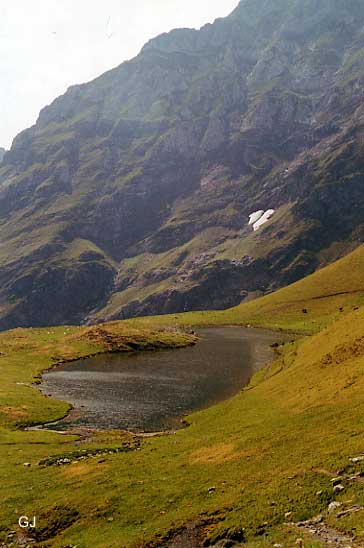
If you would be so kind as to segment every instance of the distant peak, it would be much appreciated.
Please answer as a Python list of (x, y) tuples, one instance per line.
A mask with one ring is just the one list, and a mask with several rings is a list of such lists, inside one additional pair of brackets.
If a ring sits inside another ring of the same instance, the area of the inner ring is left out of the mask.
[(194, 47), (194, 41), (195, 35), (198, 31), (194, 29), (184, 28), (174, 29), (167, 33), (164, 33), (152, 39), (145, 44), (142, 50), (142, 52), (148, 51), (156, 49), (162, 50), (168, 52), (179, 50), (192, 50)]

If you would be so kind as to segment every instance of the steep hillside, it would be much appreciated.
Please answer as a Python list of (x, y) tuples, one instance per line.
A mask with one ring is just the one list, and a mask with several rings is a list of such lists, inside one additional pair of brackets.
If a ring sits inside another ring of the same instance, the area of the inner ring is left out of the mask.
[(257, 325), (282, 329), (288, 329), (298, 332), (315, 333), (337, 320), (342, 316), (364, 306), (364, 247), (360, 246), (357, 250), (330, 265), (295, 283), (260, 299), (238, 306), (230, 311), (233, 321), (248, 321), (253, 325)]
[[(341, 259), (292, 284), (265, 296), (223, 311), (205, 311), (159, 316), (150, 319), (150, 326), (158, 324), (162, 326), (171, 324), (184, 327), (188, 326), (239, 325), (248, 325), (305, 334), (312, 334), (318, 332), (346, 314), (364, 306), (364, 248), (361, 244), (357, 249)], [(134, 320), (148, 324), (148, 318)]]
[(0, 163), (1, 163), (3, 159), (6, 152), (6, 150), (4, 148), (0, 147)]
[[(1, 328), (114, 319), (137, 315), (235, 306), (244, 299), (291, 283), (353, 249), (364, 236), (363, 154), (364, 4), (358, 0), (242, 0), (231, 16), (197, 30), (179, 29), (150, 41), (137, 57), (87, 84), (73, 87), (42, 111), (35, 126), (18, 135), (0, 167), (0, 324)], [(248, 223), (250, 214), (275, 210), (270, 220), (256, 231)]]

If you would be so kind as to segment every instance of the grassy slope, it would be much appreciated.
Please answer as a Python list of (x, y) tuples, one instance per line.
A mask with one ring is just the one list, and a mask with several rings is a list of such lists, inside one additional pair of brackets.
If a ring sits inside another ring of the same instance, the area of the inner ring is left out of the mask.
[[(14, 528), (19, 513), (37, 514), (39, 527), (54, 525), (54, 515), (61, 517), (57, 537), (49, 541), (49, 546), (58, 547), (72, 543), (81, 548), (107, 548), (138, 545), (199, 516), (214, 522), (204, 533), (215, 538), (221, 530), (244, 527), (251, 547), (271, 546), (273, 542), (292, 542), (302, 534), (284, 525), (286, 512), (293, 511), (290, 520), (300, 520), (326, 511), (327, 505), (334, 498), (330, 479), (342, 468), (350, 475), (355, 471), (348, 458), (363, 452), (364, 378), (364, 309), (350, 310), (362, 299), (360, 273), (364, 264), (364, 251), (361, 247), (354, 254), (300, 283), (260, 300), (221, 314), (176, 316), (176, 322), (188, 324), (202, 318), (204, 323), (245, 322), (317, 331), (319, 325), (332, 323), (317, 334), (287, 346), (274, 364), (254, 378), (249, 388), (235, 398), (190, 417), (191, 427), (174, 435), (144, 440), (140, 450), (89, 458), (68, 465), (43, 467), (36, 465), (42, 458), (70, 453), (81, 448), (76, 437), (45, 432), (20, 432), (9, 427), (23, 421), (54, 416), (65, 411), (65, 406), (39, 396), (32, 389), (14, 384), (16, 378), (28, 382), (54, 353), (63, 355), (89, 353), (90, 339), (79, 338), (79, 332), (51, 329), (49, 338), (46, 330), (17, 331), (0, 336), (4, 349), (2, 374), (12, 398), (11, 411), (5, 412), (0, 448), (1, 468), (0, 497), (2, 501), (0, 529)], [(361, 511), (339, 519), (332, 515), (326, 518), (335, 527), (354, 532), (364, 543), (364, 519)], [(363, 484), (344, 480), (345, 492), (337, 497), (345, 505), (364, 504)], [(125, 438), (119, 433), (105, 433), (82, 443), (82, 448), (120, 447)], [(141, 328), (140, 320), (123, 324), (127, 330)], [(9, 396), (1, 386), (2, 406), (9, 406)], [(310, 320), (300, 318), (303, 305), (308, 308)], [(145, 326), (161, 323), (161, 318), (145, 320)], [(346, 292), (346, 299), (332, 294)], [(30, 468), (21, 466), (26, 460), (32, 464)], [(26, 419), (16, 415), (25, 411)], [(364, 468), (360, 463), (355, 466), (358, 471)], [(343, 305), (345, 312), (338, 312), (338, 307)], [(24, 400), (29, 407), (22, 410)], [(113, 329), (122, 329), (115, 322)]]
[[(364, 247), (360, 246), (353, 252), (332, 264), (293, 284), (261, 298), (224, 311), (191, 312), (191, 313), (153, 317), (150, 325), (161, 324), (173, 324), (182, 326), (195, 325), (245, 325), (249, 324), (253, 326), (287, 330), (305, 334), (316, 333), (347, 312), (358, 306), (364, 305)], [(308, 313), (303, 313), (304, 308)]]

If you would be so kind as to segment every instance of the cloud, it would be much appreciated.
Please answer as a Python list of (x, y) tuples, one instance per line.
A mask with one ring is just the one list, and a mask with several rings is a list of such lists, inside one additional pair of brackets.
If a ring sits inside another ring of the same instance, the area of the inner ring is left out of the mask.
[(0, 130), (0, 146), (9, 147), (13, 138), (19, 131), (34, 124), (41, 108), (48, 104), (71, 85), (88, 81), (136, 55), (150, 38), (177, 27), (199, 27), (231, 12), (239, 0), (183, 0), (127, 0), (104, 0), (100, 3), (84, 0), (13, 0), (0, 8), (0, 112), (2, 124)]

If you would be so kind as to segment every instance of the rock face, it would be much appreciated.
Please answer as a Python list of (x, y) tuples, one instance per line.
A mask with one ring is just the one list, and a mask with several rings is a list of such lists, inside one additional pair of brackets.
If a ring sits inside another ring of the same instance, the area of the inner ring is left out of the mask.
[(4, 148), (0, 147), (0, 164), (3, 160), (4, 156), (6, 152), (6, 150)]
[[(82, 322), (146, 314), (232, 306), (250, 295), (272, 290), (294, 281), (352, 249), (364, 237), (364, 117), (363, 96), (364, 74), (364, 4), (359, 0), (242, 0), (231, 16), (197, 30), (178, 29), (148, 42), (138, 56), (89, 83), (71, 88), (42, 111), (35, 126), (19, 134), (0, 166), (0, 328)], [(251, 212), (274, 210), (274, 215), (254, 233), (248, 223)]]

